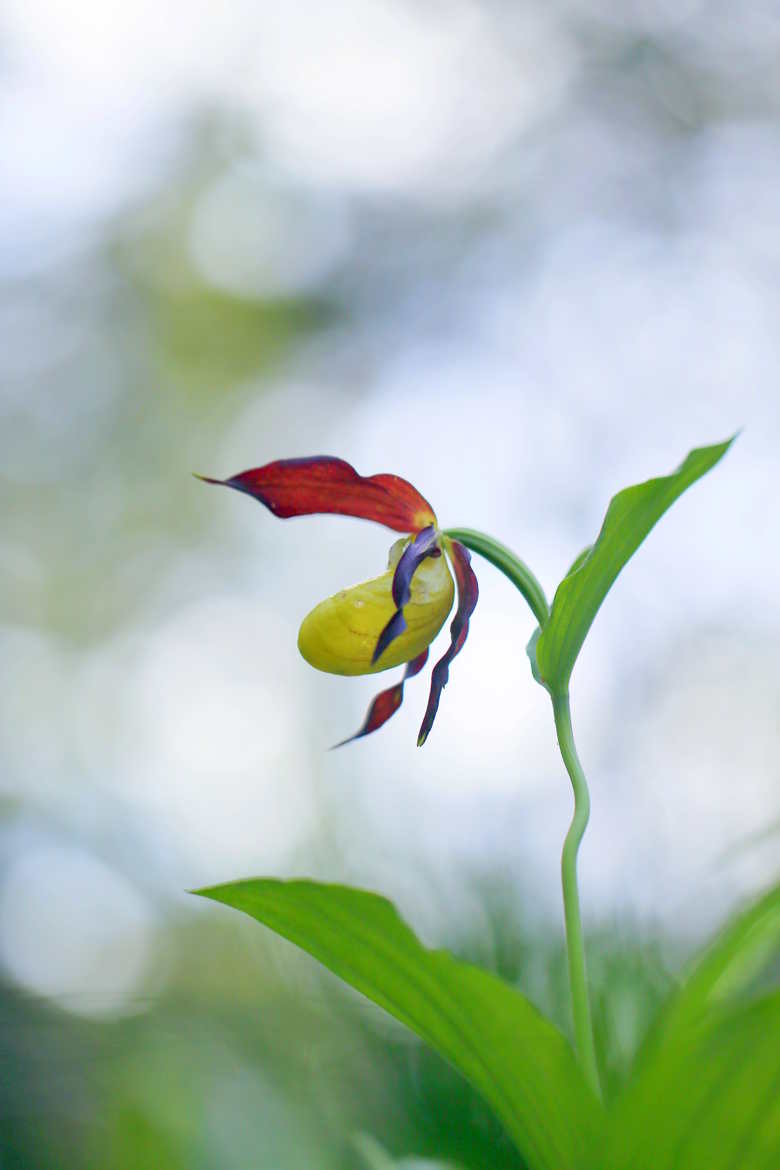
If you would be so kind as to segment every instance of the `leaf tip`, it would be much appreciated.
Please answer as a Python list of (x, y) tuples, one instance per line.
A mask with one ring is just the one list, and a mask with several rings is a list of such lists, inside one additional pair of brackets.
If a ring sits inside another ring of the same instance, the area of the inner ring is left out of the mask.
[(216, 886), (195, 888), (184, 891), (190, 895), (204, 898), (215, 901), (223, 901), (224, 899), (221, 893), (222, 887), (218, 885)]
[(725, 455), (741, 435), (744, 428), (740, 427), (727, 438), (704, 448), (696, 449), (704, 452), (718, 452), (716, 462)]

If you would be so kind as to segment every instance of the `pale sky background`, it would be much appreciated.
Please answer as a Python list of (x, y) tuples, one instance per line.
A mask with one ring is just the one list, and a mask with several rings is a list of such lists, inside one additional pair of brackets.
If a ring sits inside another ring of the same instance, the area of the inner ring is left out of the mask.
[[(431, 500), (443, 525), (481, 527), (517, 549), (551, 593), (574, 556), (595, 537), (612, 493), (674, 467), (692, 447), (743, 432), (728, 457), (666, 516), (608, 597), (573, 675), (574, 730), (592, 789), (593, 819), (582, 853), (582, 900), (587, 923), (627, 921), (701, 937), (737, 902), (778, 877), (780, 804), (780, 557), (778, 553), (780, 306), (780, 17), (768, 2), (734, 12), (724, 4), (566, 0), (554, 5), (354, 3), (101, 4), (11, 0), (1, 22), (0, 301), (3, 463), (9, 522), (0, 550), (6, 584), (0, 640), (0, 781), (7, 814), (0, 830), (0, 962), (19, 985), (85, 1014), (138, 1010), (137, 991), (166, 977), (156, 946), (168, 915), (204, 913), (183, 891), (238, 876), (307, 874), (369, 886), (389, 895), (430, 943), (457, 932), (459, 916), (480, 914), (470, 883), (476, 873), (515, 883), (531, 917), (560, 923), (559, 852), (572, 804), (546, 695), (531, 679), (524, 651), (534, 623), (506, 581), (475, 556), (481, 599), (426, 748), (415, 748), (429, 675), (408, 684), (403, 711), (377, 735), (334, 754), (325, 749), (358, 726), (380, 679), (344, 680), (311, 672), (294, 646), (299, 620), (323, 596), (382, 570), (393, 534), (357, 521), (314, 517), (281, 524), (251, 501), (193, 482), (191, 470), (224, 476), (279, 456), (340, 454), (365, 474), (390, 470), (408, 478)], [(332, 314), (267, 368), (163, 368), (153, 316), (191, 287), (239, 306), (308, 299), (327, 302)]]

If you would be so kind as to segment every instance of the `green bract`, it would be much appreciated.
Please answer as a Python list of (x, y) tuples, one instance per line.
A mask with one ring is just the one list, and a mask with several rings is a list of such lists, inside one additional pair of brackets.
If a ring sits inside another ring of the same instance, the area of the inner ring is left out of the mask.
[(673, 473), (625, 489), (612, 498), (596, 542), (579, 555), (556, 591), (549, 619), (543, 626), (534, 644), (536, 671), (540, 680), (554, 695), (566, 693), (572, 670), (589, 629), (603, 601), (620, 572), (664, 513), (681, 494), (720, 460), (734, 441), (734, 437), (724, 442), (693, 450)]

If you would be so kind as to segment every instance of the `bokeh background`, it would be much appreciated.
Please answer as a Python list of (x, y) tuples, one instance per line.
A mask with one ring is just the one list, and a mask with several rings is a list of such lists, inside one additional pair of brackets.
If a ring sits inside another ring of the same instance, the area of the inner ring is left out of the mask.
[(744, 432), (722, 465), (679, 502), (623, 574), (596, 622), (572, 681), (575, 728), (595, 807), (580, 866), (602, 1058), (616, 1084), (653, 1010), (689, 952), (738, 903), (777, 877), (780, 851), (780, 576), (777, 454), (780, 437), (780, 14), (768, 0), (740, 7), (701, 0), (485, 0), (111, 3), (8, 0), (0, 17), (0, 429), (2, 489), (0, 671), (0, 1166), (66, 1170), (287, 1170), (436, 1165), (520, 1167), (494, 1121), (460, 1081), (402, 1030), (255, 924), (190, 897), (185, 890), (238, 876), (304, 874), (368, 886), (391, 896), (422, 937), (503, 972), (568, 1028), (557, 861), (571, 806), (545, 693), (532, 682), (523, 650), (534, 624), (509, 585), (490, 566), (477, 564), (482, 598), (425, 750), (414, 747), (428, 679), (408, 685), (404, 710), (376, 737), (331, 754), (325, 749), (358, 727), (377, 682), (315, 675), (296, 654), (297, 622), (319, 598), (383, 569), (392, 534), (355, 520), (308, 518), (280, 524), (252, 501), (197, 483), (191, 471), (223, 476), (274, 458), (322, 452), (411, 479), (433, 503), (443, 525), (477, 526), (502, 538), (532, 565), (549, 592), (594, 533), (615, 490), (675, 466), (690, 447)]

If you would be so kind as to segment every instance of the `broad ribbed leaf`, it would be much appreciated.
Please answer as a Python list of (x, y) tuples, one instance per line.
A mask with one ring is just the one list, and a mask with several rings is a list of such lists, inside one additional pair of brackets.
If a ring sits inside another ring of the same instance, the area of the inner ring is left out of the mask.
[(674, 1020), (683, 1015), (689, 1018), (708, 1004), (738, 994), (780, 953), (780, 886), (776, 886), (729, 923), (710, 945), (698, 957), (676, 999), (672, 1016), (667, 1024), (667, 1030), (674, 1026)]
[(537, 670), (545, 686), (554, 694), (566, 692), (575, 661), (598, 610), (617, 576), (663, 514), (684, 491), (718, 462), (733, 442), (733, 438), (719, 444), (693, 450), (676, 471), (669, 475), (644, 482), (620, 491), (610, 502), (602, 527), (593, 546), (578, 557), (556, 591), (549, 620), (545, 625), (535, 645)]
[(601, 1162), (602, 1170), (740, 1170), (773, 1170), (780, 1165), (780, 994), (776, 992), (755, 1002), (719, 1004), (662, 1050), (617, 1105), (611, 1121), (608, 1153)]
[(780, 951), (780, 890), (778, 886), (729, 924), (693, 965), (690, 973), (660, 1017), (638, 1057), (635, 1073), (615, 1109), (605, 1167), (613, 1170), (629, 1166), (641, 1170), (756, 1170), (780, 1166), (780, 994), (776, 991), (760, 1000), (751, 1000), (745, 992)]
[(742, 913), (733, 918), (692, 963), (684, 980), (659, 1015), (658, 1019), (637, 1057), (638, 1076), (659, 1058), (660, 1050), (676, 1044), (686, 1044), (689, 1031), (700, 1026), (702, 1019), (726, 1001), (742, 993), (780, 953), (780, 885), (769, 891)]
[(494, 1110), (533, 1170), (580, 1170), (603, 1123), (603, 1112), (591, 1093), (565, 1038), (518, 992), (493, 975), (455, 959), (450, 953), (426, 949), (386, 899), (365, 891), (311, 882), (256, 879), (205, 889), (197, 893), (240, 909), (310, 953), (338, 976), (408, 1026), (463, 1073)]

